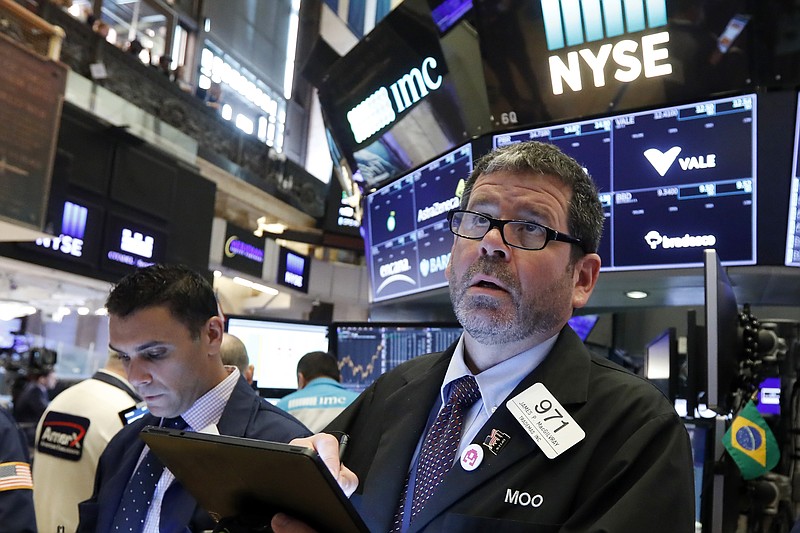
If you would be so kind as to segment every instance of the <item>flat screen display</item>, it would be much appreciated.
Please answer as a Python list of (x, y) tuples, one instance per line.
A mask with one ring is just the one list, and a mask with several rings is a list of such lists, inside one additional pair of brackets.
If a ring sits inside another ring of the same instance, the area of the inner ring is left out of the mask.
[(457, 192), (472, 170), (472, 146), (467, 144), (445, 154), (420, 168), (381, 188), (366, 197), (365, 219), (366, 239), (366, 255), (370, 280), (370, 300), (376, 302), (442, 287), (447, 284), (444, 272), (454, 237), (447, 227), (447, 211), (458, 207), (461, 198)]
[(695, 495), (695, 521), (697, 527), (702, 527), (704, 495), (703, 490), (706, 485), (704, 481), (708, 474), (705, 468), (706, 463), (712, 455), (709, 450), (713, 444), (713, 429), (708, 424), (700, 423), (684, 422), (684, 425), (689, 435), (692, 449)]
[(140, 268), (163, 262), (166, 256), (166, 235), (152, 226), (143, 224), (128, 218), (109, 213), (106, 220), (104, 244), (101, 254), (101, 266), (106, 270), (114, 272), (126, 273), (136, 268)]
[(284, 247), (280, 247), (279, 252), (278, 269), (276, 282), (282, 285), (304, 293), (308, 293), (310, 268), (310, 257), (298, 253)]
[(494, 147), (527, 140), (535, 140), (552, 143), (577, 160), (592, 177), (598, 188), (605, 215), (604, 231), (599, 250), (604, 271), (699, 266), (703, 263), (703, 248), (715, 248), (726, 265), (751, 265), (756, 263), (756, 135), (756, 95), (745, 95), (548, 127), (494, 135)]
[(791, 179), (790, 208), (789, 209), (785, 263), (788, 266), (800, 266), (800, 218), (798, 215), (800, 192), (800, 93), (798, 96), (798, 105), (796, 117), (793, 162)]
[(48, 220), (48, 224), (52, 229), (52, 237), (42, 237), (31, 243), (18, 243), (21, 247), (32, 250), (52, 258), (63, 259), (92, 266), (97, 266), (102, 231), (103, 219), (102, 210), (81, 200), (66, 200), (54, 215), (52, 220)]
[(404, 362), (421, 355), (445, 350), (461, 336), (462, 328), (457, 324), (411, 324), (367, 322), (363, 323), (336, 323), (331, 326), (333, 350), (337, 357), (341, 375), (342, 384), (352, 390), (360, 392), (368, 387), (377, 377)]
[(763, 415), (780, 415), (781, 411), (780, 407), (781, 395), (781, 377), (767, 377), (759, 384), (758, 391), (758, 400), (757, 409)]
[(298, 321), (291, 321), (254, 317), (230, 316), (226, 318), (226, 331), (240, 339), (247, 349), (250, 362), (254, 367), (253, 379), (263, 396), (270, 398), (281, 397), (297, 389), (297, 363), (302, 356), (313, 351), (327, 352), (329, 348), (328, 335), (328, 326)]
[(586, 341), (591, 332), (599, 319), (599, 315), (576, 315), (569, 319), (568, 323), (578, 335), (582, 341)]

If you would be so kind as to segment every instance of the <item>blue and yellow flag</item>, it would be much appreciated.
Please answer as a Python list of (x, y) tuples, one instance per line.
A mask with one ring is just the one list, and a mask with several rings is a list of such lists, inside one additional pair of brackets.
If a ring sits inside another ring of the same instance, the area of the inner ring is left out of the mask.
[(734, 419), (730, 427), (723, 438), (723, 444), (739, 468), (745, 480), (753, 479), (762, 475), (774, 468), (778, 462), (780, 455), (779, 448), (773, 433), (757, 409), (753, 401), (749, 401)]

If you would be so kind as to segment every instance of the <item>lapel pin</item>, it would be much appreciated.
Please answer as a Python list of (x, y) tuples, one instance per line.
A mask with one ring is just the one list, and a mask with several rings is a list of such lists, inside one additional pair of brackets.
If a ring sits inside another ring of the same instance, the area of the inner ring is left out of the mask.
[(463, 469), (467, 471), (474, 471), (481, 463), (484, 456), (484, 452), (481, 446), (477, 444), (471, 444), (462, 452), (460, 462)]
[(511, 436), (497, 429), (492, 429), (491, 433), (485, 439), (483, 444), (495, 455), (505, 446), (510, 439)]

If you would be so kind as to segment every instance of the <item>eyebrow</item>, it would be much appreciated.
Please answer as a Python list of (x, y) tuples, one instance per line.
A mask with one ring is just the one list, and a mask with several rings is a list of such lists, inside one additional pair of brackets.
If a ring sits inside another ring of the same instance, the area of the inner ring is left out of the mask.
[[(155, 346), (168, 345), (170, 344), (162, 341), (149, 341), (145, 343), (137, 346), (136, 346), (133, 353), (139, 353)], [(109, 348), (115, 351), (119, 354), (124, 355), (129, 355), (128, 353), (115, 347), (109, 343)]]

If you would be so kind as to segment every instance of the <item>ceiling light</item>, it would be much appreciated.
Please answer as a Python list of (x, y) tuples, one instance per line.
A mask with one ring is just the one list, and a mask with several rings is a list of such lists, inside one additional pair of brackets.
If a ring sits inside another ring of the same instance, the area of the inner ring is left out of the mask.
[(102, 307), (95, 310), (94, 315), (99, 316), (108, 316), (108, 310), (104, 307)]
[(89, 314), (90, 313), (90, 309), (88, 307), (82, 306), (78, 308), (77, 309), (77, 314), (81, 316), (85, 316)]
[(279, 294), (279, 291), (273, 288), (257, 283), (251, 281), (240, 277), (234, 277), (233, 282), (240, 285), (271, 295), (275, 295)]
[(37, 311), (34, 306), (20, 302), (14, 301), (0, 301), (0, 320), (6, 321), (31, 315)]
[(222, 276), (223, 275), (221, 271), (217, 270), (214, 270), (213, 272), (213, 276), (214, 278), (218, 278)]
[(644, 291), (636, 290), (632, 290), (625, 293), (625, 294), (628, 298), (635, 299), (642, 299), (648, 297), (648, 293)]

